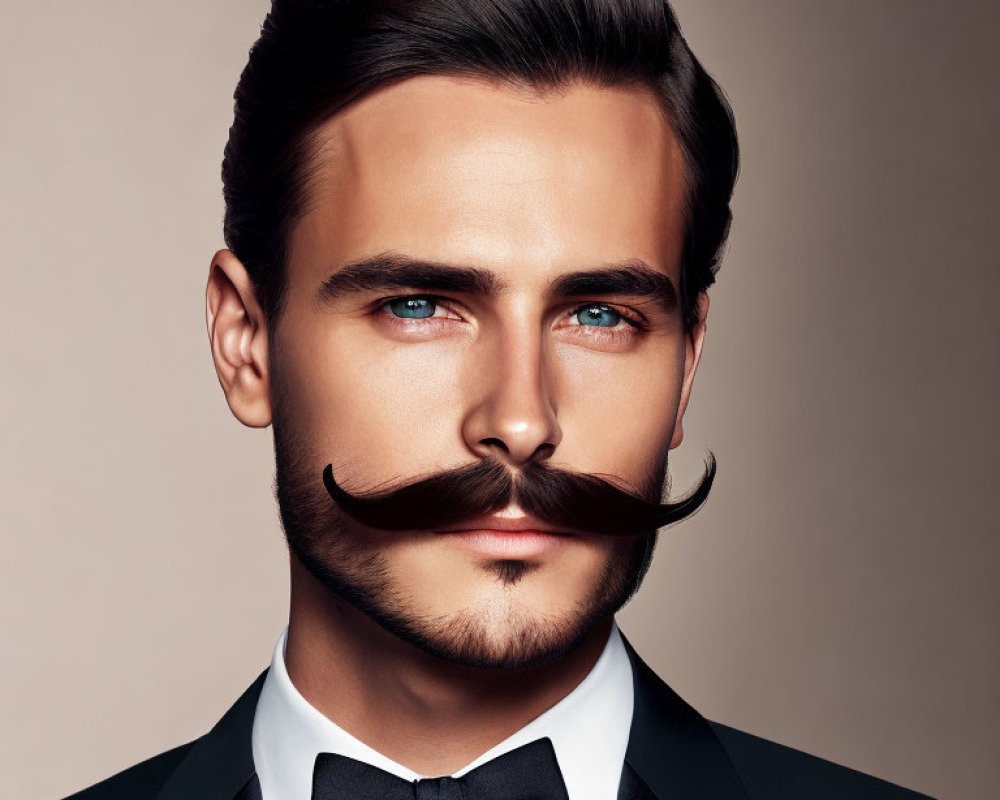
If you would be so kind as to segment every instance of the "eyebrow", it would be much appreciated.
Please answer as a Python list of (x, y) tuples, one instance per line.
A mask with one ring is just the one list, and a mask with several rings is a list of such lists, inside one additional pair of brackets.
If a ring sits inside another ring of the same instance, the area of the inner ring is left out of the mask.
[(557, 278), (550, 287), (550, 294), (566, 297), (578, 297), (592, 295), (623, 295), (645, 297), (657, 302), (665, 313), (672, 313), (678, 307), (678, 294), (671, 279), (667, 275), (655, 270), (639, 259), (633, 259), (628, 261), (604, 266), (594, 269), (575, 272)]
[[(327, 303), (353, 293), (410, 289), (474, 294), (494, 298), (508, 286), (507, 282), (489, 270), (470, 266), (462, 266), (414, 258), (396, 253), (383, 253), (347, 264), (325, 280), (319, 288), (316, 298), (319, 303)], [(671, 279), (638, 258), (557, 276), (546, 289), (549, 295), (571, 298), (598, 295), (623, 295), (645, 297), (655, 301), (667, 313), (673, 312), (678, 306), (678, 294)]]
[(351, 293), (407, 289), (456, 292), (495, 297), (506, 285), (498, 276), (487, 270), (470, 267), (462, 267), (431, 261), (422, 260), (392, 253), (384, 253), (348, 264), (327, 278), (321, 285), (317, 294), (317, 300), (322, 303), (329, 302)]

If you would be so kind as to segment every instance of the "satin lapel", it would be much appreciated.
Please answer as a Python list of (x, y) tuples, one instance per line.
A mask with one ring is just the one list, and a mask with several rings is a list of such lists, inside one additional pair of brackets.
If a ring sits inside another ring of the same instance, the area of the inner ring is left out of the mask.
[(246, 792), (255, 773), (252, 755), (251, 740), (252, 725), (258, 698), (266, 675), (265, 670), (236, 702), (210, 732), (197, 741), (157, 795), (157, 800), (233, 800), (241, 791)]
[(262, 796), (258, 778), (255, 773), (250, 780), (237, 795), (233, 800), (262, 800)]
[(627, 761), (623, 768), (623, 772), (619, 787), (618, 796), (618, 800), (657, 800), (656, 796), (649, 788)]
[[(726, 753), (705, 719), (667, 686), (639, 657), (629, 643), (623, 638), (632, 667), (635, 701), (625, 766), (618, 800), (638, 800), (649, 797), (665, 800), (747, 800), (747, 795)], [(630, 776), (629, 767), (635, 774)]]

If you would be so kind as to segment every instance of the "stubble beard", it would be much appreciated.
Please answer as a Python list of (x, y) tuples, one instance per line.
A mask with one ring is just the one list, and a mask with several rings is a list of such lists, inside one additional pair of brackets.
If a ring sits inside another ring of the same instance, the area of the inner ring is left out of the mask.
[[(574, 650), (603, 622), (611, 618), (637, 590), (648, 569), (656, 541), (656, 532), (622, 542), (611, 551), (604, 569), (592, 590), (576, 602), (571, 612), (556, 615), (527, 610), (517, 597), (516, 586), (535, 566), (525, 561), (495, 560), (488, 566), (504, 590), (496, 600), (443, 615), (421, 614), (393, 579), (382, 551), (358, 544), (371, 538), (351, 533), (358, 526), (333, 503), (324, 487), (306, 443), (285, 420), (276, 405), (273, 423), (276, 468), (274, 488), (282, 525), (290, 551), (323, 587), (359, 610), (397, 637), (440, 659), (465, 666), (495, 669), (524, 669), (548, 663)], [(665, 485), (665, 462), (662, 474), (653, 477), (650, 484)]]

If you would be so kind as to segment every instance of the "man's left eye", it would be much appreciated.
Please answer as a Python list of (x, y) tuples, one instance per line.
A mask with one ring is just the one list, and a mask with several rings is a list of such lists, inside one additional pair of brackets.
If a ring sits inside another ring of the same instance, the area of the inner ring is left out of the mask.
[(580, 307), (571, 316), (571, 320), (575, 320), (575, 324), (599, 327), (616, 327), (623, 319), (622, 314), (607, 305), (597, 304)]

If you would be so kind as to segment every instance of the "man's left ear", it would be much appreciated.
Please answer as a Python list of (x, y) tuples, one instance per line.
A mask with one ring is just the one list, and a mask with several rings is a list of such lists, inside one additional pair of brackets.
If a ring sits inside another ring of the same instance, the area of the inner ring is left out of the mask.
[(675, 423), (669, 447), (672, 449), (678, 447), (682, 442), (684, 434), (683, 427), (683, 417), (686, 410), (692, 387), (695, 373), (700, 360), (707, 324), (707, 316), (709, 308), (709, 297), (707, 292), (701, 292), (696, 299), (698, 321), (685, 333), (685, 350), (683, 379)]

